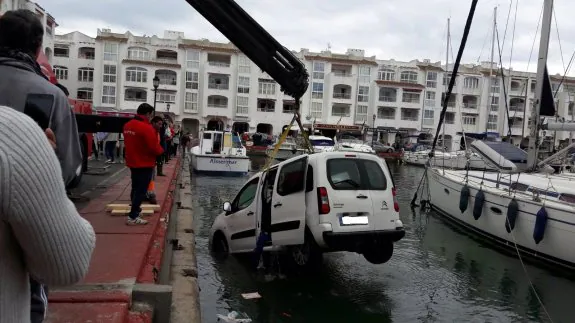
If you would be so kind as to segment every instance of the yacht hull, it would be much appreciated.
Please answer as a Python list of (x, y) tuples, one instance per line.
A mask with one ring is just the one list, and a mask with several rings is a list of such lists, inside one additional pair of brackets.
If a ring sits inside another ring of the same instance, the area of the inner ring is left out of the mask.
[(218, 156), (200, 155), (192, 153), (191, 156), (191, 164), (192, 170), (196, 173), (215, 176), (241, 176), (246, 175), (249, 171), (250, 159), (245, 156)]

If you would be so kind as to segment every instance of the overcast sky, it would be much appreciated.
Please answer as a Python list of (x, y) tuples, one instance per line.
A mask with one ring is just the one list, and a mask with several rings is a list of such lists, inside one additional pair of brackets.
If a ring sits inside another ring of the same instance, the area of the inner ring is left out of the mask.
[[(325, 50), (330, 43), (332, 52), (344, 52), (348, 48), (363, 48), (368, 56), (375, 55), (380, 59), (408, 60), (429, 58), (433, 61), (445, 61), (446, 18), (451, 17), (453, 56), (457, 53), (471, 0), (361, 0), (353, 1), (331, 0), (236, 0), (239, 4), (281, 43), (291, 49), (308, 48), (313, 51)], [(77, 30), (94, 37), (98, 28), (111, 28), (113, 32), (123, 33), (128, 30), (137, 35), (163, 35), (164, 30), (184, 31), (187, 38), (207, 38), (213, 41), (228, 41), (184, 0), (141, 0), (137, 1), (119, 0), (80, 1), (74, 0), (37, 0), (43, 7), (54, 16), (59, 24), (57, 32), (61, 34)], [(490, 55), (493, 8), (498, 7), (497, 21), (502, 52), (503, 66), (509, 66), (510, 54), (513, 46), (512, 67), (517, 70), (523, 70), (527, 68), (542, 6), (543, 0), (513, 0), (505, 44), (503, 41), (511, 0), (480, 0), (477, 9), (464, 55), (464, 62), (468, 63), (489, 60)], [(575, 48), (575, 2), (567, 0), (555, 0), (555, 7), (557, 27), (554, 20), (552, 25), (549, 64), (550, 72), (562, 74)], [(539, 41), (538, 36), (528, 70), (535, 71)], [(512, 41), (516, 5), (518, 1), (514, 41)], [(568, 74), (575, 77), (575, 67)], [(563, 64), (559, 43), (563, 52)], [(498, 61), (496, 42), (495, 56)], [(559, 30), (560, 42), (556, 31)]]

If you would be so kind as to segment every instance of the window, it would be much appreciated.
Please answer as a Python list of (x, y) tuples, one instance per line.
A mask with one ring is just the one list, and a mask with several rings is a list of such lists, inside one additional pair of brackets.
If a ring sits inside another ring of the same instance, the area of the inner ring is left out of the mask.
[(124, 99), (125, 101), (146, 102), (147, 100), (147, 93), (145, 89), (131, 88), (127, 88), (125, 91), (124, 95)]
[(479, 86), (479, 79), (475, 77), (466, 77), (464, 80), (464, 87), (470, 89), (477, 89)]
[(400, 73), (400, 80), (401, 82), (414, 83), (418, 83), (418, 76), (417, 72), (409, 71), (405, 71)]
[(131, 82), (146, 83), (147, 81), (147, 71), (145, 68), (139, 67), (130, 67), (126, 69), (126, 80), (127, 82)]
[(425, 95), (425, 106), (430, 107), (435, 107), (436, 99), (436, 92), (432, 91), (427, 91)]
[(187, 70), (186, 75), (186, 89), (198, 89), (199, 87), (199, 73), (197, 72), (188, 72)]
[(356, 112), (356, 122), (367, 122), (367, 112), (368, 106), (366, 105), (357, 105)]
[(93, 89), (91, 88), (80, 88), (77, 91), (76, 99), (81, 100), (92, 101), (93, 99)]
[(488, 126), (487, 124), (488, 129), (492, 130), (496, 130), (497, 128), (498, 116), (496, 115), (491, 115), (491, 113), (488, 117)]
[(322, 117), (322, 103), (320, 102), (312, 102), (310, 110), (310, 113), (313, 118), (317, 118), (321, 119)]
[(116, 78), (117, 68), (115, 65), (104, 65), (104, 71), (103, 78), (103, 82), (108, 83), (114, 83), (116, 82)]
[(200, 65), (200, 52), (196, 50), (187, 50), (186, 53), (186, 67), (189, 68), (195, 69), (199, 69)]
[(443, 85), (447, 87), (449, 85), (452, 75), (451, 73), (447, 73), (443, 75)]
[(454, 124), (455, 122), (455, 113), (453, 112), (446, 112), (445, 115), (445, 119), (444, 119), (446, 124)]
[(391, 69), (383, 67), (379, 67), (381, 68), (378, 71), (378, 78), (379, 80), (392, 81), (395, 79), (395, 71)]
[(493, 93), (500, 93), (500, 80), (498, 78), (494, 77), (493, 76), (491, 83), (491, 87), (490, 92)]
[(334, 105), (336, 106), (332, 106), (332, 116), (349, 117), (350, 115), (350, 106), (338, 105)]
[(257, 104), (257, 111), (262, 112), (275, 112), (275, 100), (263, 99), (258, 99)]
[(237, 96), (236, 105), (236, 113), (241, 114), (246, 114), (246, 116), (249, 112), (249, 97), (241, 96)]
[(476, 120), (477, 116), (476, 115), (468, 114), (463, 114), (462, 116), (462, 120), (464, 125), (476, 125)]
[(434, 117), (434, 110), (424, 110), (424, 118), (427, 119), (433, 119)]
[(232, 203), (232, 212), (237, 212), (246, 208), (251, 205), (255, 198), (258, 185), (260, 177), (254, 179), (245, 185), (240, 191)]
[(238, 73), (240, 73), (249, 74), (251, 70), (251, 63), (249, 59), (244, 55), (239, 55), (238, 58)]
[(117, 61), (118, 59), (118, 44), (116, 43), (105, 43), (104, 46), (104, 61)]
[(431, 88), (435, 88), (437, 87), (437, 83), (438, 73), (436, 72), (427, 72), (426, 87)]
[(312, 98), (317, 99), (323, 99), (323, 89), (324, 83), (313, 82), (312, 85)]
[(417, 91), (410, 90), (406, 89), (403, 90), (402, 102), (407, 103), (419, 103), (420, 97), (420, 93)]
[(371, 190), (387, 190), (387, 180), (380, 165), (375, 161), (359, 159), (352, 159), (338, 158), (336, 159), (329, 159), (327, 162), (327, 174), (331, 187), (336, 190), (356, 190), (360, 189)]
[(54, 67), (53, 65), (53, 71), (55, 75), (58, 80), (67, 80), (68, 78), (68, 69), (67, 67), (55, 65)]
[(322, 79), (323, 81), (325, 74), (325, 63), (321, 62), (313, 62), (313, 79)]
[(94, 72), (93, 68), (92, 68), (83, 67), (78, 69), (78, 81), (83, 82), (93, 82), (93, 78)]
[(238, 78), (238, 89), (237, 91), (238, 93), (247, 94), (249, 93), (250, 85), (250, 77), (240, 76)]
[(128, 49), (128, 57), (129, 59), (140, 60), (148, 60), (150, 59), (150, 55), (149, 51), (145, 48), (135, 47), (133, 47)]
[(495, 96), (491, 96), (491, 98), (490, 111), (495, 112), (497, 112), (499, 109), (499, 97)]
[(54, 47), (54, 57), (69, 57), (69, 48), (61, 45), (57, 46)]
[(307, 158), (301, 158), (297, 160), (285, 165), (281, 168), (278, 176), (277, 187), (277, 192), (280, 196), (284, 196), (302, 191), (304, 190), (305, 182), (305, 171), (307, 167)]
[(170, 103), (175, 103), (176, 99), (175, 101), (176, 94), (175, 92), (167, 91), (157, 90), (157, 102)]
[(371, 68), (367, 66), (360, 66), (359, 69), (359, 83), (368, 83), (370, 82), (371, 74)]
[(260, 94), (269, 95), (275, 95), (275, 89), (276, 85), (274, 81), (273, 80), (259, 79), (258, 89), (258, 93)]
[(117, 87), (113, 86), (104, 85), (103, 88), (102, 100), (102, 104), (115, 104), (116, 102), (116, 88)]
[(186, 92), (185, 95), (185, 107), (184, 107), (186, 111), (197, 111), (198, 109), (198, 94), (196, 93), (190, 92)]
[(367, 86), (359, 86), (358, 91), (358, 102), (368, 102), (369, 100), (369, 87)]

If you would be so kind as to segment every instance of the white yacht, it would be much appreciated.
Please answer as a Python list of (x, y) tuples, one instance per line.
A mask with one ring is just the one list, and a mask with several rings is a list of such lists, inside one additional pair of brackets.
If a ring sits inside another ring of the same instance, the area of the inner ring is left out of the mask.
[[(299, 148), (294, 138), (288, 136), (280, 146), (275, 156), (275, 159), (281, 161), (289, 159), (294, 157), (299, 156), (305, 153), (305, 149)], [(269, 145), (267, 152), (268, 158), (274, 150), (275, 146), (276, 145)]]
[(199, 134), (199, 144), (191, 149), (191, 166), (194, 172), (199, 173), (204, 173), (208, 175), (225, 176), (241, 176), (247, 174), (249, 171), (250, 160), (247, 156), (245, 147), (241, 143), (240, 138), (230, 132), (218, 131), (201, 131)]

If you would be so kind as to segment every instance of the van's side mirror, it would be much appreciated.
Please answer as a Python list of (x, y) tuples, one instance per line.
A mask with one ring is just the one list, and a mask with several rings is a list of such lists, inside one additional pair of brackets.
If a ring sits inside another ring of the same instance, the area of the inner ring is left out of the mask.
[(230, 212), (232, 211), (232, 207), (230, 202), (224, 202), (223, 205), (223, 210), (226, 212)]

